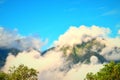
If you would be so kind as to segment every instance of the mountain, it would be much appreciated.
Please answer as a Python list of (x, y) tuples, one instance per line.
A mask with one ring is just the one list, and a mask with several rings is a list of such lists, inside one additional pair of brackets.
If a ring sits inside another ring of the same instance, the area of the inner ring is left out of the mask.
[(14, 55), (18, 55), (16, 54), (20, 52), (20, 50), (13, 48), (0, 48), (0, 69), (3, 65), (4, 67), (4, 65), (6, 61), (6, 59), (9, 53), (13, 54)]
[(50, 51), (55, 49), (55, 47), (52, 47), (48, 49), (42, 52), (41, 51), (41, 55), (43, 55)]
[[(105, 55), (101, 55), (101, 54), (104, 48), (105, 49), (107, 47), (106, 44), (102, 43), (98, 40), (95, 38), (87, 42), (83, 42), (80, 44), (76, 44), (72, 46), (65, 45), (59, 48), (59, 46), (55, 47), (53, 47), (43, 52), (43, 54), (45, 54), (50, 51), (53, 50), (58, 49), (56, 50), (62, 51), (63, 55), (64, 59), (65, 58), (67, 65), (73, 65), (79, 63), (83, 63), (87, 64), (91, 63), (91, 60), (92, 56), (95, 56), (98, 60), (97, 64), (98, 63), (100, 63), (109, 62), (110, 60), (106, 58), (106, 56), (107, 54), (107, 56), (112, 56), (112, 54), (117, 53), (115, 54), (119, 53), (120, 49), (119, 47), (113, 47), (112, 50), (107, 53), (106, 54), (106, 55)], [(120, 60), (118, 60), (112, 59), (116, 62), (119, 62)], [(67, 63), (68, 62), (70, 63)]]
[[(101, 54), (104, 48), (105, 49), (107, 47), (106, 44), (105, 44), (101, 42), (95, 38), (86, 42), (78, 43), (80, 44), (75, 44), (72, 46), (67, 45), (63, 45), (62, 47), (58, 45), (50, 48), (42, 52), (41, 55), (42, 56), (46, 54), (48, 53), (46, 52), (53, 51), (57, 51), (55, 50), (62, 52), (62, 56), (64, 59), (64, 65), (63, 65), (64, 67), (60, 69), (63, 70), (69, 69), (76, 64), (80, 63), (89, 64), (93, 62), (96, 61), (95, 63), (101, 63), (108, 62), (112, 60), (116, 61), (114, 62), (118, 62), (120, 61), (119, 57), (120, 49), (119, 47), (114, 47), (109, 51), (103, 55)], [(6, 59), (6, 58), (8, 55), (8, 53), (13, 53), (11, 54), (16, 55), (20, 52), (21, 52), (20, 50), (13, 48), (8, 49), (4, 48), (0, 48), (0, 69), (3, 65), (4, 66)], [(117, 54), (118, 55), (118, 59), (112, 58), (110, 57), (113, 57), (114, 54)], [(32, 49), (28, 49), (28, 53), (30, 50)], [(35, 48), (34, 50), (36, 50)]]

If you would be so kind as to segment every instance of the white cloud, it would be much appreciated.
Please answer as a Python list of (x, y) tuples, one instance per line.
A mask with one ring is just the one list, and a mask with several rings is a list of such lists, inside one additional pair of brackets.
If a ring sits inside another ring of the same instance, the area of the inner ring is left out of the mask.
[(59, 37), (58, 41), (55, 41), (55, 45), (63, 46), (64, 45), (68, 45), (72, 46), (79, 43), (86, 42), (96, 37), (103, 37), (107, 35), (109, 35), (107, 34), (111, 31), (107, 28), (102, 28), (98, 26), (94, 26), (94, 25), (90, 27), (88, 27), (83, 25), (79, 27), (78, 28), (74, 26), (72, 26), (64, 33), (66, 34), (64, 34)]
[[(17, 66), (21, 64), (23, 64), (29, 67), (31, 67), (38, 70), (39, 72), (39, 76), (38, 74), (39, 80), (84, 80), (85, 77), (88, 72), (92, 72), (95, 73), (100, 70), (103, 66), (103, 64), (99, 64), (98, 61), (99, 61), (97, 56), (91, 56), (90, 61), (92, 63), (88, 64), (83, 64), (81, 63), (75, 64), (68, 69), (68, 71), (63, 71), (59, 70), (63, 67), (66, 67), (66, 65), (65, 65), (67, 62), (65, 58), (64, 56), (63, 58), (63, 53), (58, 50), (60, 49), (55, 49), (51, 51), (49, 51), (45, 54), (42, 57), (39, 52), (36, 51), (31, 49), (29, 52), (25, 50), (25, 51), (18, 53), (19, 54), (15, 56), (11, 54), (7, 57), (5, 65), (2, 69), (3, 71), (7, 72), (10, 66)], [(120, 60), (119, 54), (120, 56), (120, 51), (119, 49), (115, 50), (115, 47), (120, 48), (120, 38), (116, 36), (115, 38), (112, 38), (107, 35), (110, 33), (110, 29), (108, 28), (101, 27), (97, 26), (93, 26), (89, 27), (83, 25), (79, 27), (71, 26), (66, 32), (60, 36), (58, 40), (55, 42), (55, 46), (60, 46), (62, 47), (67, 45), (68, 46), (72, 46), (76, 44), (81, 44), (82, 42), (86, 42), (96, 38), (97, 41), (106, 45), (106, 47), (102, 49), (101, 53), (97, 53), (103, 56), (108, 60)], [(21, 40), (19, 41), (21, 45), (21, 46), (18, 45), (18, 43), (16, 43), (18, 46), (23, 48), (29, 47), (30, 49), (31, 45), (33, 47), (39, 48), (39, 43), (38, 39), (29, 37), (25, 38), (22, 38), (22, 42)], [(8, 32), (4, 33), (4, 35), (3, 36), (3, 32), (5, 32), (4, 28), (0, 28), (0, 36), (2, 37), (3, 41), (1, 40), (4, 44), (8, 42), (3, 42), (7, 39), (12, 38), (14, 34), (10, 34), (9, 36)], [(17, 35), (15, 33), (15, 39), (10, 39), (10, 43), (12, 42), (12, 44), (10, 44), (9, 45), (10, 46), (14, 43), (15, 46), (15, 42), (17, 36), (20, 37)], [(93, 47), (94, 52), (96, 48)], [(110, 55), (109, 53), (112, 51), (112, 52)], [(27, 44), (27, 40), (29, 40), (28, 42)], [(4, 45), (4, 46), (8, 46), (8, 45)], [(69, 49), (68, 52), (69, 54)], [(0, 44), (2, 44), (1, 42)], [(30, 43), (32, 44), (29, 44)]]
[(91, 56), (90, 60), (91, 64), (97, 64), (98, 62), (98, 58), (95, 56)]
[[(64, 60), (61, 56), (62, 53), (57, 51), (51, 51), (46, 54), (47, 55), (42, 56), (36, 51), (34, 50), (29, 51), (31, 52), (27, 52), (25, 51), (20, 53), (16, 56), (13, 56), (11, 53), (7, 58), (7, 60), (5, 66), (1, 69), (6, 72), (7, 72), (10, 66), (17, 66), (21, 64), (23, 64), (31, 68), (37, 69), (39, 72), (39, 76), (38, 74), (39, 80), (49, 80), (47, 79), (52, 80), (74, 80), (72, 79), (79, 80), (83, 80), (88, 72), (92, 72), (95, 73), (104, 66), (101, 65), (103, 64), (94, 64), (92, 63), (96, 63), (97, 59), (95, 56), (93, 56), (91, 58), (92, 64), (79, 64), (79, 63), (75, 65), (67, 72), (61, 71), (59, 70), (61, 66), (65, 65), (64, 64), (63, 60)], [(94, 59), (96, 60), (93, 60)]]
[(85, 78), (87, 73), (91, 72), (95, 73), (99, 71), (103, 66), (104, 65), (98, 64), (100, 65), (95, 65), (89, 64), (91, 65), (83, 64), (78, 66), (74, 68), (73, 68), (67, 73), (63, 79), (64, 80), (84, 80), (84, 78)]
[(7, 57), (5, 65), (2, 69), (3, 71), (7, 72), (10, 66), (17, 66), (21, 64), (23, 64), (27, 66), (38, 70), (38, 71), (42, 71), (47, 69), (56, 67), (61, 64), (62, 60), (61, 55), (61, 53), (53, 51), (49, 52), (43, 56), (40, 55), (40, 53), (34, 50), (32, 50), (29, 52), (25, 51), (20, 53), (16, 56), (15, 56), (11, 54), (10, 53), (8, 57)]
[(2, 27), (0, 27), (0, 47), (7, 48), (16, 48), (22, 50), (28, 49), (31, 48), (40, 49), (40, 48), (43, 44), (40, 39), (39, 37), (29, 36), (21, 36), (21, 35), (17, 33), (16, 29), (12, 31), (13, 30), (8, 30)]

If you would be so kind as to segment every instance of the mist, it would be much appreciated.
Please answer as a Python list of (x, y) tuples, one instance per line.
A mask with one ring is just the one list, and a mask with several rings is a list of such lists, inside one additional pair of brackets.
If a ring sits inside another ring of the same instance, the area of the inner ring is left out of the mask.
[(7, 31), (3, 28), (0, 29), (0, 37), (1, 35), (0, 43), (0, 47), (9, 48), (16, 48), (22, 51), (20, 52), (18, 52), (17, 55), (14, 55), (10, 52), (9, 52), (7, 57), (6, 58), (5, 64), (1, 69), (2, 71), (7, 72), (10, 66), (18, 66), (21, 64), (23, 64), (31, 68), (33, 68), (39, 71), (38, 78), (38, 80), (84, 80), (85, 77), (88, 72), (92, 72), (95, 73), (99, 71), (103, 66), (106, 63), (112, 60), (118, 62), (120, 61), (120, 56), (119, 58), (120, 52), (120, 39), (119, 34), (114, 37), (110, 37), (109, 35), (112, 34), (110, 29), (94, 25), (92, 26), (88, 26), (82, 25), (78, 27), (74, 26), (72, 26), (63, 34), (58, 37), (58, 40), (55, 40), (53, 46), (55, 47), (47, 51), (43, 54), (42, 53), (40, 50), (39, 52), (40, 48), (44, 45), (41, 45), (45, 42), (41, 42), (39, 38), (33, 37), (28, 37), (30, 36), (25, 37), (21, 36), (17, 33), (14, 30), (12, 33)]

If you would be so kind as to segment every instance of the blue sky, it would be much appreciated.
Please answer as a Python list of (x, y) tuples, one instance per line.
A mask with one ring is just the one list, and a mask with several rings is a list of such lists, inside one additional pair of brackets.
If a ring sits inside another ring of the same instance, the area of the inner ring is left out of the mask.
[(0, 0), (0, 26), (5, 27), (9, 29), (18, 29), (19, 33), (22, 35), (32, 35), (30, 34), (38, 35), (43, 39), (48, 39), (49, 41), (48, 45), (51, 45), (53, 41), (58, 39), (58, 37), (62, 34), (71, 26), (77, 26), (84, 25), (88, 26), (95, 25), (99, 26), (108, 27), (113, 30), (112, 31), (112, 36), (114, 36), (120, 28), (120, 0)]

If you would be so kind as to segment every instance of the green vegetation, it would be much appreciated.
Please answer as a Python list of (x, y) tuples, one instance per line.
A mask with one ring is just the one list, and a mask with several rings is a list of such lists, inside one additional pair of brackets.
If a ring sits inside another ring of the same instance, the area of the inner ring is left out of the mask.
[(3, 73), (5, 72), (0, 71), (0, 80), (37, 80), (37, 73), (39, 73), (35, 70), (31, 68), (30, 69), (26, 66), (22, 65), (20, 65), (16, 68), (17, 67), (12, 67), (10, 68), (8, 73)]
[[(90, 63), (90, 60), (91, 56), (97, 56), (99, 60), (99, 62), (101, 62), (102, 63), (106, 61), (106, 59), (102, 56), (99, 54), (102, 50), (104, 47), (105, 49), (105, 45), (104, 44), (99, 42), (98, 40), (94, 39), (91, 40), (87, 42), (82, 42), (82, 44), (77, 44), (72, 47), (68, 46), (64, 46), (61, 48), (61, 52), (62, 50), (64, 54), (63, 54), (65, 57), (68, 56), (67, 59), (68, 61), (72, 61), (74, 63), (72, 64), (77, 64), (79, 62)], [(69, 51), (69, 55), (67, 55), (67, 51)]]
[(96, 74), (90, 73), (87, 74), (85, 80), (120, 80), (120, 63), (111, 62), (109, 63), (103, 66), (105, 67), (103, 68), (98, 72)]
[(8, 74), (4, 73), (5, 72), (0, 71), (0, 80), (9, 80), (9, 78)]

